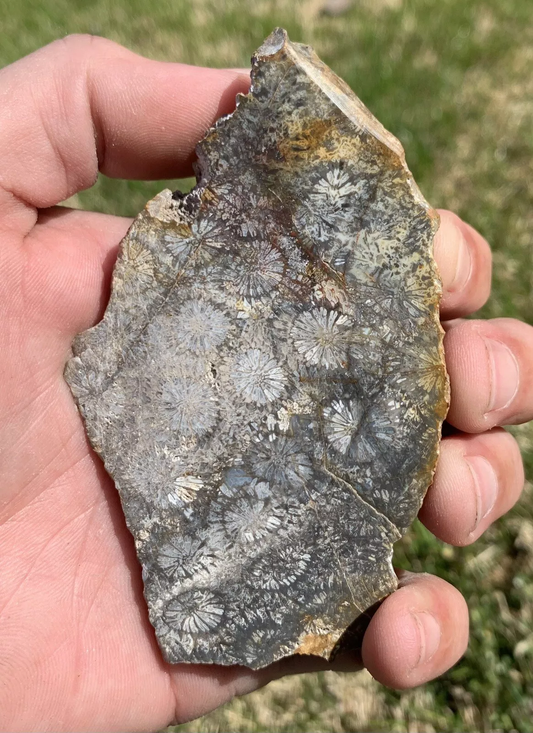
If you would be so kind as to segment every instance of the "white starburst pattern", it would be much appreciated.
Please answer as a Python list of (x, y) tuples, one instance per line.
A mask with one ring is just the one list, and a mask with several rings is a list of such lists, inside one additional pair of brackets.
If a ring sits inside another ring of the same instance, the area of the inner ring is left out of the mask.
[(298, 443), (293, 439), (277, 437), (275, 439), (261, 444), (256, 453), (252, 458), (252, 465), (257, 475), (273, 484), (300, 486), (312, 477), (312, 465), (309, 456), (302, 452)]
[(425, 283), (417, 283), (416, 277), (407, 273), (391, 272), (384, 270), (376, 271), (372, 276), (366, 279), (366, 286), (372, 294), (369, 300), (373, 307), (379, 308), (383, 313), (396, 318), (398, 313), (405, 314), (408, 318), (401, 318), (402, 325), (410, 331), (416, 330), (418, 321), (429, 309), (432, 297)]
[(359, 402), (355, 400), (342, 401), (340, 400), (334, 400), (331, 405), (324, 410), (325, 426), (325, 432), (328, 439), (332, 446), (338, 451), (342, 453), (346, 453), (349, 447), (353, 437), (358, 432), (362, 417), (362, 408)]
[(217, 248), (221, 246), (221, 241), (223, 230), (218, 220), (214, 218), (209, 218), (209, 216), (205, 216), (202, 218), (197, 218), (193, 223), (191, 229), (193, 234), (204, 243), (212, 247)]
[(206, 217), (199, 219), (195, 219), (191, 225), (190, 234), (182, 237), (179, 233), (169, 232), (164, 235), (163, 239), (169, 251), (172, 255), (180, 260), (184, 260), (197, 248), (201, 245), (205, 245), (209, 248), (219, 249), (224, 234), (221, 230), (220, 223)]
[(243, 543), (255, 543), (270, 533), (278, 531), (282, 524), (283, 508), (278, 501), (274, 499), (268, 482), (263, 482), (253, 479), (245, 485), (234, 487), (222, 485), (219, 499), (214, 503), (211, 511), (210, 526), (221, 528), (223, 532), (229, 539)]
[(162, 393), (162, 402), (164, 410), (169, 416), (171, 428), (185, 436), (202, 435), (209, 431), (215, 424), (218, 412), (215, 395), (208, 385), (180, 378), (164, 385)]
[(282, 278), (284, 270), (284, 264), (279, 251), (267, 242), (254, 241), (242, 243), (234, 279), (235, 285), (240, 295), (255, 298), (259, 298), (269, 293), (278, 286)]
[(163, 240), (165, 243), (167, 248), (173, 256), (179, 259), (185, 259), (190, 253), (194, 238), (190, 236), (182, 237), (177, 233), (167, 233), (163, 235)]
[(252, 570), (252, 575), (255, 576), (260, 587), (270, 590), (279, 590), (284, 587), (292, 587), (305, 572), (311, 560), (310, 554), (305, 553), (297, 554), (293, 547), (281, 547), (277, 551), (275, 556), (265, 555), (257, 562)]
[(337, 367), (345, 364), (347, 359), (346, 344), (347, 331), (350, 321), (348, 317), (335, 311), (330, 311), (322, 307), (301, 314), (296, 320), (291, 330), (291, 336), (294, 340), (295, 347), (308, 363), (323, 366), (327, 369)]
[(221, 344), (224, 340), (229, 327), (228, 319), (218, 310), (208, 303), (197, 300), (192, 300), (184, 304), (178, 314), (177, 330), (180, 343), (190, 350), (196, 353), (206, 352)]
[(167, 576), (172, 579), (181, 579), (195, 576), (197, 571), (202, 569), (213, 559), (212, 556), (206, 556), (204, 542), (200, 539), (185, 537), (178, 537), (162, 547), (157, 560)]
[(363, 192), (367, 185), (366, 181), (362, 180), (354, 182), (347, 171), (342, 169), (341, 165), (335, 164), (332, 168), (328, 170), (325, 176), (316, 183), (310, 196), (312, 203), (320, 208), (323, 208), (335, 214), (340, 213), (354, 196), (358, 196)]
[(286, 377), (283, 371), (274, 358), (258, 349), (251, 349), (238, 355), (234, 362), (231, 378), (238, 392), (247, 400), (261, 405), (272, 401), (280, 396), (284, 390), (286, 382)]
[(143, 286), (149, 285), (154, 280), (154, 258), (150, 250), (141, 243), (141, 242), (131, 234), (126, 239), (123, 246), (123, 257), (130, 267), (131, 278), (135, 278), (136, 281)]
[(224, 614), (224, 610), (219, 599), (212, 592), (199, 590), (186, 592), (181, 594), (169, 602), (164, 612), (165, 621), (172, 627), (184, 632), (194, 634), (209, 632), (218, 627), (222, 620)]
[(266, 661), (270, 649), (274, 646), (282, 653), (289, 655), (292, 651), (289, 646), (280, 645), (279, 640), (280, 629), (278, 625), (273, 621), (272, 616), (271, 608), (260, 608), (259, 615), (260, 620), (257, 628), (255, 628), (246, 640), (244, 644), (244, 656), (250, 663), (255, 664), (264, 657)]

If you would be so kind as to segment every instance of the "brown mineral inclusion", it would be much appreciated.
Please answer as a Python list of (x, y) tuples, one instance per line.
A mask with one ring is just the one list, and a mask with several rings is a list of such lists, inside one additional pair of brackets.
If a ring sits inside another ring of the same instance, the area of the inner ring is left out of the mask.
[(111, 298), (102, 323), (77, 337), (65, 372), (93, 444), (117, 486), (142, 567), (147, 608), (164, 656), (169, 662), (240, 663), (257, 669), (295, 652), (332, 658), (350, 635), (357, 640), (372, 607), (397, 587), (391, 564), (392, 546), (414, 520), (433, 474), (449, 395), (439, 320), (440, 285), (431, 249), (439, 218), (422, 197), (406, 165), (401, 144), (383, 128), (348, 87), (321, 62), (309, 47), (289, 42), (286, 32), (277, 28), (253, 57), (251, 93), (238, 97), (236, 112), (218, 121), (198, 146), (198, 184), (187, 196), (165, 190), (148, 203), (124, 239), (115, 269)]

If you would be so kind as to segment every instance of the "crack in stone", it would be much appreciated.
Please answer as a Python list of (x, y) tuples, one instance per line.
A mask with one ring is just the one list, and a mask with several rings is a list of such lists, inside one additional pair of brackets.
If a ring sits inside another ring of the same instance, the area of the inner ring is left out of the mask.
[(322, 464), (321, 466), (322, 470), (336, 480), (342, 485), (346, 487), (365, 505), (373, 512), (375, 513), (388, 525), (395, 537), (391, 544), (400, 539), (402, 535), (397, 527), (390, 519), (367, 500), (363, 496), (356, 488), (355, 486), (330, 470), (326, 465)]

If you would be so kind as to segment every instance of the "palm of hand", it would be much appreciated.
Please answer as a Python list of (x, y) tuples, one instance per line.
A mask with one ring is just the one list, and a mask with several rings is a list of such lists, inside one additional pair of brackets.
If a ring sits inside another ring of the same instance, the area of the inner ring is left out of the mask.
[[(66, 239), (51, 217), (47, 223), (40, 222), (25, 244), (14, 236), (4, 243), (3, 272), (12, 273), (6, 283), (2, 302), (8, 304), (0, 328), (4, 348), (2, 413), (4, 417), (2, 445), (4, 480), (0, 534), (0, 553), (4, 570), (2, 574), (2, 618), (12, 617), (17, 626), (7, 638), (14, 648), (16, 664), (9, 683), (28, 691), (19, 701), (15, 716), (35, 705), (35, 693), (46, 679), (53, 681), (54, 697), (47, 702), (49, 716), (62, 709), (68, 696), (77, 700), (77, 723), (69, 721), (66, 728), (76, 727), (82, 719), (90, 720), (106, 698), (118, 708), (129, 706), (132, 725), (138, 726), (150, 710), (156, 711), (160, 725), (172, 718), (174, 701), (167, 668), (160, 658), (144, 611), (140, 578), (131, 537), (126, 530), (112, 482), (87, 443), (83, 426), (61, 374), (73, 329), (87, 326), (88, 303), (98, 304), (95, 282), (85, 280), (84, 263)], [(87, 217), (79, 214), (79, 234), (91, 227)], [(95, 245), (81, 241), (83, 252)], [(124, 229), (123, 221), (117, 220), (117, 229)], [(110, 724), (107, 714), (103, 726)]]
[[(108, 42), (74, 38), (39, 52), (43, 86), (49, 90), (51, 73), (71, 108), (67, 119), (36, 125), (36, 112), (55, 106), (44, 92), (26, 109), (25, 100), (39, 83), (31, 56), (0, 73), (0, 88), (11, 114), (0, 119), (5, 179), (0, 180), (0, 254), (2, 319), (0, 323), (0, 455), (4, 480), (0, 496), (0, 631), (3, 649), (1, 722), (9, 730), (145, 730), (193, 717), (284, 672), (300, 669), (291, 661), (255, 674), (246, 669), (165, 665), (158, 650), (143, 601), (140, 570), (112, 482), (88, 444), (84, 428), (62, 375), (73, 335), (97, 322), (105, 308), (114, 253), (130, 222), (124, 219), (49, 207), (93, 181), (100, 151), (100, 168), (112, 175), (149, 178), (175, 175), (190, 156), (192, 145), (213, 118), (230, 109), (235, 92), (244, 90), (247, 80), (237, 72), (216, 72), (145, 61)], [(424, 522), (441, 538), (460, 544), (471, 541), (517, 499), (522, 479), (515, 444), (499, 429), (481, 433), (497, 424), (528, 419), (533, 398), (520, 392), (520, 411), (510, 402), (491, 420), (475, 402), (484, 386), (471, 387), (459, 355), (462, 349), (474, 350), (471, 326), (451, 324), (448, 336), (448, 364), (457, 398), (450, 414), (454, 425), (473, 434), (456, 436), (443, 444), (442, 464), (423, 511)], [(445, 670), (462, 654), (468, 633), (465, 609), (459, 594), (441, 580), (407, 577), (401, 589), (385, 602), (370, 625), (363, 648), (363, 661), (383, 683), (401, 686), (415, 685)], [(471, 312), (487, 298), (490, 261), (484, 241), (450, 214), (443, 214), (441, 241), (458, 241), (439, 256), (446, 292), (444, 306), (448, 318)], [(489, 512), (481, 518), (480, 505), (487, 487), (472, 484), (472, 497), (453, 509), (454, 494), (465, 496), (465, 476), (449, 462), (466, 448), (494, 459), (501, 486)], [(490, 333), (501, 342), (512, 341), (521, 366), (528, 337), (522, 324), (493, 322)], [(131, 125), (113, 104), (125, 87), (142, 114)], [(461, 236), (472, 262), (467, 280), (456, 287)], [(185, 90), (189, 107), (174, 109), (166, 102), (177, 85)], [(441, 635), (432, 641), (419, 623), (426, 614), (437, 620)], [(162, 129), (161, 138), (146, 144), (146, 130)], [(107, 75), (108, 55), (114, 58), (113, 80)], [(201, 76), (204, 96), (195, 97)], [(92, 120), (88, 112), (87, 99), (93, 100)], [(16, 94), (22, 78), (26, 94)], [(70, 139), (80, 140), (78, 148), (67, 144)]]

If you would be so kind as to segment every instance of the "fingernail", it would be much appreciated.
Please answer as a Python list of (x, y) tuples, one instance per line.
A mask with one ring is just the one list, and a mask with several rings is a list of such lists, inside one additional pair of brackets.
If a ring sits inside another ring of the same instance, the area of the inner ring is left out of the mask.
[(487, 413), (505, 408), (512, 402), (519, 388), (519, 370), (517, 361), (511, 350), (502, 342), (488, 338), (484, 338), (488, 356), (490, 369), (490, 392)]
[(466, 285), (471, 276), (472, 266), (472, 262), (471, 253), (462, 231), (459, 227), (454, 225), (452, 230), (451, 239), (448, 246), (452, 247), (455, 253), (455, 262), (450, 262), (450, 270), (451, 280), (447, 290), (451, 292), (461, 291)]
[(418, 661), (416, 666), (419, 666), (429, 661), (433, 656), (439, 647), (441, 638), (441, 629), (440, 625), (432, 614), (423, 610), (422, 612), (414, 613), (413, 616), (418, 628), (420, 645), (420, 652)]
[(485, 518), (492, 510), (496, 502), (498, 494), (498, 481), (496, 473), (492, 465), (489, 460), (482, 456), (467, 456), (465, 460), (472, 474), (476, 493), (476, 515), (475, 524), (472, 532), (475, 531), (481, 520)]

